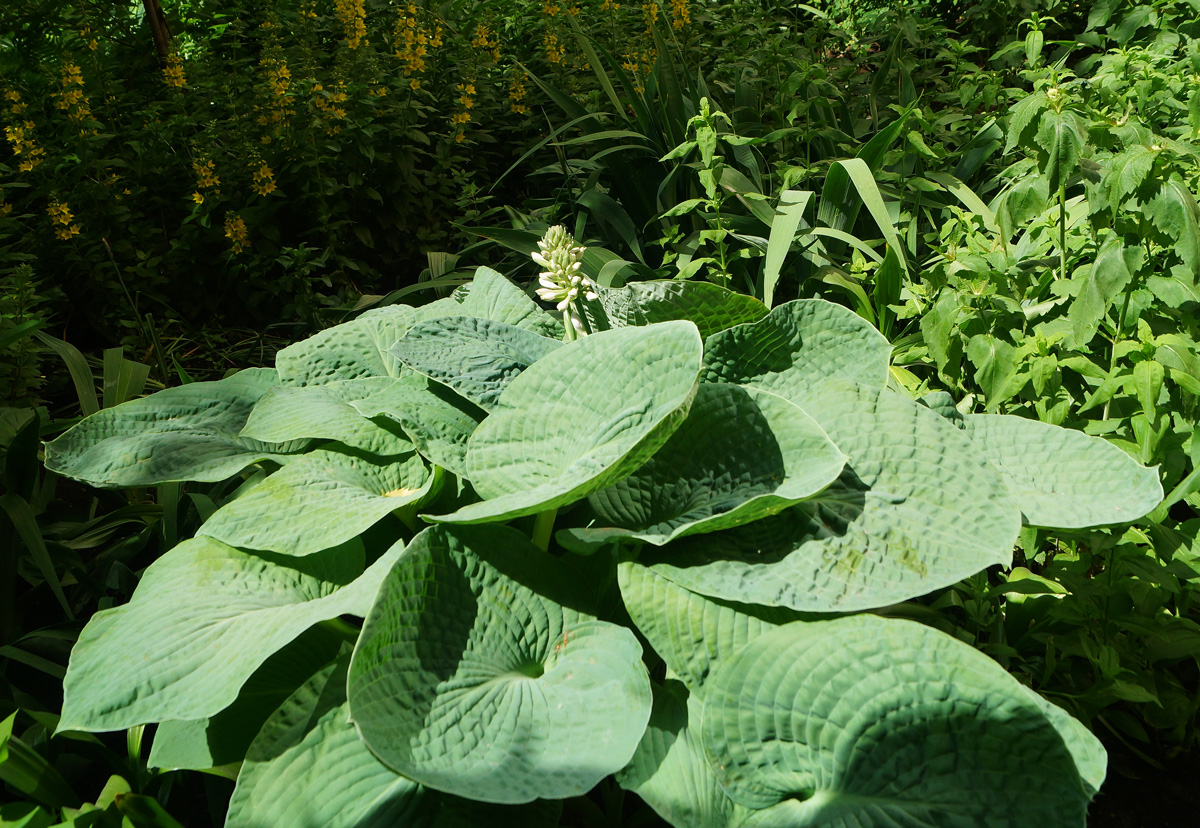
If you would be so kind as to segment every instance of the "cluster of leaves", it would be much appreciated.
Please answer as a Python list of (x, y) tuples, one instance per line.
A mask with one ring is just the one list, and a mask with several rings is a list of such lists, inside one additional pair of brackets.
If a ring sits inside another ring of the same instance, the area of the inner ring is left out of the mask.
[(987, 823), (996, 812), (1080, 826), (1104, 775), (1104, 750), (1085, 728), (965, 643), (884, 610), (1009, 560), (1021, 526), (1080, 528), (1137, 520), (1163, 498), (1157, 475), (1100, 439), (1014, 416), (960, 415), (936, 396), (922, 403), (887, 389), (891, 345), (854, 312), (820, 299), (791, 301), (774, 309), (706, 282), (652, 281), (599, 290), (585, 308), (592, 334), (563, 345), (561, 324), (497, 272), (480, 268), (471, 284), (427, 306), (386, 306), (284, 349), (272, 369), (250, 369), (214, 383), (194, 383), (98, 412), (46, 446), (48, 468), (103, 487), (246, 479), (237, 496), (147, 570), (129, 604), (93, 616), (72, 652), (59, 731), (108, 731), (158, 723), (148, 763), (170, 769), (241, 764), (226, 825), (350, 825), (403, 813), (414, 825), (469, 820), (491, 824), (556, 825), (560, 800), (573, 801), (611, 775), (674, 826), (726, 826), (761, 818), (817, 826), (836, 816), (862, 825)]

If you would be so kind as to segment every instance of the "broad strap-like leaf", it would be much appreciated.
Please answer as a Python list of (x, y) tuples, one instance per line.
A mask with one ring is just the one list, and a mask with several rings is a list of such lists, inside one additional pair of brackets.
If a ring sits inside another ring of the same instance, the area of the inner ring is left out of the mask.
[(641, 560), (666, 577), (695, 592), (727, 600), (815, 612), (844, 612), (879, 607), (918, 596), (951, 584), (990, 565), (1008, 563), (1020, 526), (1020, 515), (998, 473), (963, 432), (926, 407), (898, 395), (842, 381), (826, 381), (803, 405), (850, 460), (838, 481), (813, 498), (774, 517), (723, 532), (685, 538), (663, 549), (643, 549)]
[(512, 379), (534, 362), (562, 346), (561, 342), (506, 323), (471, 317), (448, 317), (416, 324), (389, 352), (415, 371), (448, 386), (488, 412), (495, 408), (496, 400)]
[(351, 715), (364, 741), (388, 766), (429, 787), (483, 801), (512, 803), (580, 795), (628, 762), (644, 731), (652, 701), (640, 646), (629, 629), (597, 620), (589, 608), (592, 590), (565, 563), (535, 549), (523, 535), (507, 527), (434, 526), (417, 535), (386, 580), (355, 648), (348, 684)]
[(380, 762), (362, 742), (350, 720), (345, 688), (348, 658), (329, 665), (293, 693), (266, 722), (254, 740), (240, 772), (227, 817), (226, 828), (388, 828), (451, 828), (455, 826), (495, 826), (499, 828), (545, 828), (557, 824), (559, 803), (540, 801), (523, 806), (501, 806), (476, 802), (435, 792), (399, 775)]
[(963, 428), (990, 463), (998, 469), (1027, 524), (1044, 527), (1074, 529), (1132, 522), (1152, 511), (1164, 497), (1156, 470), (1141, 466), (1121, 449), (1099, 438), (1076, 431), (1010, 415), (973, 414), (963, 418)]
[(352, 405), (362, 416), (372, 418), (387, 418), (399, 423), (418, 450), (430, 463), (443, 467), (462, 477), (468, 476), (465, 459), (468, 439), (486, 415), (484, 411), (447, 387), (410, 372), (408, 376), (396, 380), (362, 400), (353, 401)]
[(647, 729), (629, 765), (615, 776), (621, 787), (637, 794), (660, 816), (676, 828), (734, 828), (745, 824), (757, 812), (736, 803), (723, 791), (710, 767), (703, 750), (701, 731), (704, 704), (677, 681), (668, 681), (664, 687), (654, 686), (654, 704)]
[(594, 303), (586, 303), (589, 321), (598, 329), (638, 326), (674, 320), (685, 320), (694, 322), (703, 338), (740, 324), (757, 321), (767, 314), (767, 307), (756, 299), (709, 282), (673, 280), (635, 281), (621, 288), (598, 288), (599, 297)]
[(630, 476), (590, 496), (589, 500), (599, 519), (598, 526), (566, 531), (581, 540), (595, 542), (610, 538), (631, 537), (662, 545), (683, 536), (733, 527), (775, 514), (826, 487), (838, 478), (846, 459), (814, 420), (792, 403), (776, 395), (724, 383), (702, 383), (686, 420), (654, 456)]
[(759, 322), (738, 326), (708, 338), (705, 343), (703, 381), (734, 383), (769, 391), (797, 403), (819, 383), (836, 378), (853, 380), (865, 385), (881, 388), (887, 383), (891, 346), (870, 324), (848, 309), (820, 299), (790, 301), (778, 307)]
[(363, 550), (358, 542), (301, 558), (243, 552), (206, 537), (184, 541), (153, 563), (146, 571), (130, 603), (94, 614), (75, 644), (64, 684), (64, 706), (58, 730), (106, 731), (175, 719), (198, 719), (214, 715), (233, 702), (244, 683), (266, 659), (316, 623), (345, 614), (365, 615), (385, 574), (403, 550), (399, 543), (363, 572)]
[(693, 323), (678, 321), (639, 327), (626, 327), (587, 336), (540, 359), (515, 378), (499, 398), (497, 408), (468, 440), (467, 477), (485, 500), (431, 520), (466, 523), (495, 522), (566, 505), (629, 475), (659, 449), (685, 418), (697, 388), (703, 346)]
[(1043, 710), (1014, 678), (977, 650), (934, 629), (911, 622), (861, 615), (831, 621), (790, 624), (755, 638), (716, 671), (705, 692), (703, 743), (717, 778), (730, 797), (743, 806), (765, 811), (754, 824), (822, 827), (889, 828), (896, 826), (1084, 826), (1089, 795), (1068, 747)]
[(264, 550), (299, 556), (310, 555), (354, 538), (391, 512), (405, 506), (417, 506), (433, 493), (436, 476), (415, 452), (384, 458), (318, 449), (296, 460), (241, 496), (221, 508), (208, 519), (197, 533), (240, 548)]
[(46, 445), (46, 465), (49, 470), (102, 487), (145, 486), (184, 481), (215, 482), (233, 476), (249, 465), (265, 458), (286, 463), (286, 455), (302, 449), (306, 443), (269, 444), (239, 436), (254, 406), (279, 381), (273, 369), (249, 369), (219, 381), (190, 383), (97, 412)]
[(273, 443), (310, 438), (333, 441), (377, 455), (396, 455), (411, 451), (415, 448), (398, 425), (391, 421), (375, 421), (362, 416), (350, 403), (363, 399), (395, 382), (392, 378), (375, 377), (307, 387), (281, 386), (270, 389), (256, 404), (240, 436)]

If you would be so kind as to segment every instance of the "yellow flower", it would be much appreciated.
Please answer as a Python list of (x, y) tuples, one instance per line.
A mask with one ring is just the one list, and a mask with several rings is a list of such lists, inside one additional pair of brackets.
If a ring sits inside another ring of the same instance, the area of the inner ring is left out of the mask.
[(192, 194), (192, 200), (197, 204), (204, 204), (205, 196), (201, 193), (197, 191)]
[(227, 215), (224, 224), (224, 234), (230, 240), (232, 253), (236, 255), (242, 252), (248, 242), (248, 233), (246, 225), (244, 221), (240, 216), (232, 215)]
[(681, 29), (691, 21), (689, 4), (687, 0), (671, 0), (672, 12), (672, 27), (676, 29)]
[(273, 172), (270, 167), (266, 162), (259, 162), (258, 169), (251, 174), (254, 181), (252, 185), (253, 189), (261, 196), (265, 196), (270, 194), (278, 189), (275, 181)]
[(166, 58), (166, 64), (163, 69), (164, 78), (167, 85), (176, 88), (183, 88), (187, 83), (182, 64), (182, 59), (177, 53), (173, 53)]

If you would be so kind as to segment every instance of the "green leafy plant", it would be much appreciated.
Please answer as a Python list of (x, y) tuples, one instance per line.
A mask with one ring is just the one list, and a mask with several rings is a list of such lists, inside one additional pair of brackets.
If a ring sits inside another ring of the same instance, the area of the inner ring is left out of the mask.
[(148, 569), (130, 603), (95, 615), (72, 652), (59, 731), (103, 731), (159, 722), (149, 763), (162, 768), (241, 764), (227, 825), (351, 825), (403, 813), (416, 825), (460, 818), (490, 824), (555, 825), (558, 799), (571, 804), (610, 776), (676, 826), (758, 823), (986, 825), (1014, 820), (1079, 825), (1104, 777), (1105, 751), (1080, 723), (1018, 682), (983, 654), (937, 630), (879, 612), (1009, 559), (1022, 526), (1095, 526), (1133, 521), (1163, 499), (1157, 476), (1103, 441), (1034, 421), (988, 414), (952, 419), (887, 389), (890, 344), (854, 312), (815, 298), (768, 308), (710, 283), (649, 282), (568, 296), (587, 323), (570, 343), (559, 320), (499, 274), (482, 267), (471, 283), (428, 305), (381, 307), (281, 351), (274, 366), (161, 392), (96, 414), (46, 446), (48, 468), (105, 487), (246, 476), (240, 494)]

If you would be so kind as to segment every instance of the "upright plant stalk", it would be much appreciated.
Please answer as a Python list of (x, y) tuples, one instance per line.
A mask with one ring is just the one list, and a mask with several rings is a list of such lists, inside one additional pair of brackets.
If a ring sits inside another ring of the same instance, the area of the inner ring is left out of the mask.
[(531, 539), (533, 544), (542, 551), (547, 551), (552, 534), (557, 511), (557, 507), (537, 513)]

